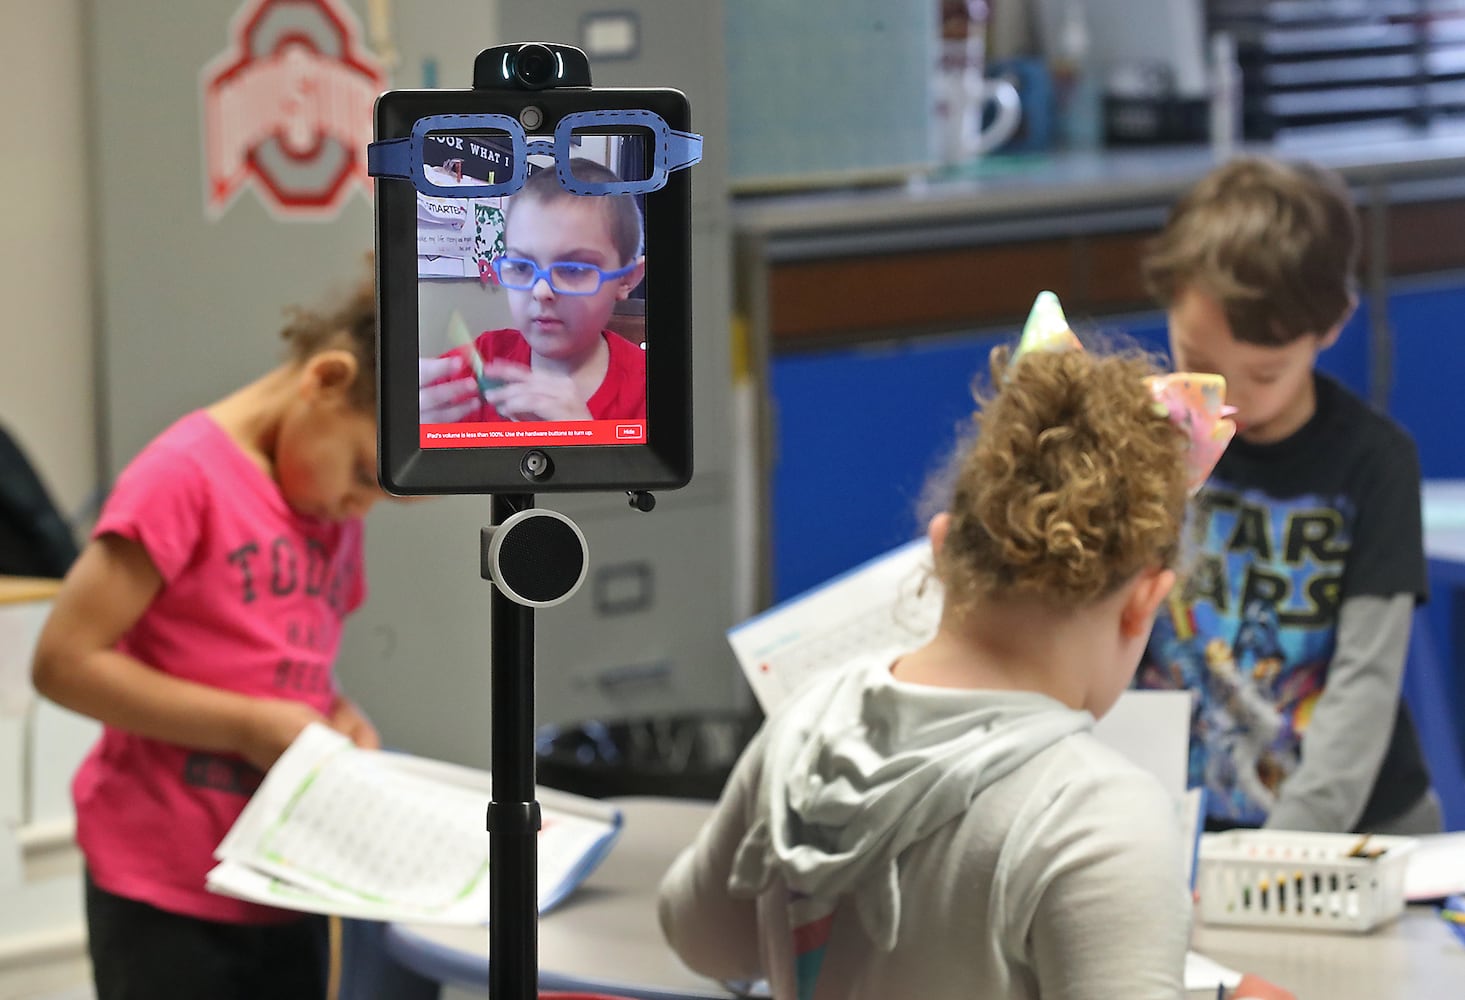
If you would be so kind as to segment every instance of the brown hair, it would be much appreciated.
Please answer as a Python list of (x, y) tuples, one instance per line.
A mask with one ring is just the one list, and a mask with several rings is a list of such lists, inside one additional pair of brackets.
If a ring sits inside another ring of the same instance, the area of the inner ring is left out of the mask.
[[(643, 231), (641, 212), (632, 194), (595, 195), (577, 195), (567, 190), (560, 184), (554, 168), (542, 168), (530, 175), (522, 188), (508, 199), (505, 218), (506, 231), (509, 216), (521, 197), (548, 205), (565, 198), (593, 197), (605, 206), (613, 244), (623, 266), (634, 262), (642, 253)], [(611, 169), (589, 158), (575, 157), (569, 162), (572, 175), (579, 181), (599, 183), (619, 182), (621, 178)]]
[(999, 387), (974, 416), (977, 434), (955, 465), (950, 530), (935, 566), (949, 601), (958, 603), (1000, 597), (1036, 600), (1054, 606), (1081, 606), (1103, 598), (1147, 565), (1171, 566), (1177, 557), (1187, 498), (1184, 458), (1187, 438), (1168, 418), (1158, 414), (1143, 379), (1158, 371), (1146, 356), (1135, 350), (1105, 354), (1076, 351), (1034, 353), (1010, 364), (1006, 347), (991, 352), (992, 385)]
[(1185, 289), (1192, 287), (1217, 299), (1236, 340), (1264, 346), (1283, 346), (1309, 334), (1324, 335), (1345, 319), (1354, 301), (1359, 244), (1358, 222), (1349, 190), (1337, 174), (1312, 164), (1283, 162), (1260, 157), (1243, 157), (1228, 162), (1199, 181), (1176, 203), (1162, 232), (1149, 246), (1140, 266), (1147, 289), (1167, 309)]
[(374, 409), (377, 396), (377, 312), (372, 254), (367, 253), (368, 273), (328, 305), (317, 309), (295, 306), (286, 310), (289, 318), (280, 335), (287, 343), (287, 359), (296, 364), (302, 364), (314, 355), (326, 350), (343, 349), (351, 352), (358, 363), (358, 372), (350, 387), (349, 398), (354, 407), (364, 411)]

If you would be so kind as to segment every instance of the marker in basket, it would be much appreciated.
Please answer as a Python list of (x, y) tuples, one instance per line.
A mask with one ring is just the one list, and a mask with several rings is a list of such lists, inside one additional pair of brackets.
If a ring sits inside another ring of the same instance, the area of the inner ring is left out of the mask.
[(1366, 850), (1366, 846), (1371, 837), (1372, 833), (1365, 833), (1347, 854), (1346, 857), (1357, 858), (1376, 859), (1385, 853), (1388, 848), (1380, 847)]

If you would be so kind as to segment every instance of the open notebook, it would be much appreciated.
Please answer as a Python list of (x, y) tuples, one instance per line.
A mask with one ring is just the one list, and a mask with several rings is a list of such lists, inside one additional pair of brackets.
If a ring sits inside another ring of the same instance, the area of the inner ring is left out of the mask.
[[(273, 767), (215, 853), (219, 864), (207, 875), (210, 890), (282, 908), (379, 920), (487, 924), (489, 911), (489, 857), (485, 818), (491, 780), (487, 772), (399, 753), (358, 749), (343, 735), (319, 724), (308, 726)], [(535, 790), (544, 818), (538, 841), (538, 906), (543, 913), (565, 898), (604, 858), (621, 830), (620, 810), (593, 799), (542, 788)]]
[[(795, 690), (815, 676), (871, 651), (912, 649), (935, 634), (941, 607), (941, 589), (932, 572), (929, 542), (922, 537), (895, 548), (729, 629), (728, 639), (754, 693), (765, 713), (771, 713)], [(1191, 696), (1184, 691), (1126, 691), (1112, 710), (1094, 727), (1095, 736), (1156, 777), (1175, 799), (1177, 821), (1188, 850), (1189, 878), (1193, 889), (1203, 814), (1202, 790), (1186, 788)], [(1186, 966), (1187, 989), (1215, 989), (1218, 984), (1235, 985), (1240, 975), (1192, 953)]]

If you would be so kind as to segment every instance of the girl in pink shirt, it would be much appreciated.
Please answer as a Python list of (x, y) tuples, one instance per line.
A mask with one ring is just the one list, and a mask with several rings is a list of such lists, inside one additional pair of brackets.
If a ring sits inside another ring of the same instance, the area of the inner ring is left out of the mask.
[(60, 705), (102, 721), (105, 729), (73, 780), (78, 842), (86, 861), (89, 944), (99, 1000), (322, 998), (326, 981), (323, 921), (212, 894), (204, 888), (214, 849), (237, 817), (266, 770), (309, 722), (327, 722), (366, 748), (380, 745), (374, 726), (337, 687), (332, 671), (344, 618), (365, 599), (361, 518), (383, 494), (376, 479), (375, 293), (368, 280), (332, 310), (297, 313), (283, 332), (289, 355), (280, 366), (211, 405), (183, 417), (144, 448), (120, 474), (87, 546), (67, 576), (37, 645), (33, 673), (36, 690)]

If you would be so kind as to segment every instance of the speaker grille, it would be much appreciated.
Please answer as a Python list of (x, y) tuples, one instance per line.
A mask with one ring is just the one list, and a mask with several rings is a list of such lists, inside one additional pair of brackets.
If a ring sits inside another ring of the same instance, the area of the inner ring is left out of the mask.
[(519, 522), (512, 527), (501, 543), (498, 555), (499, 573), (505, 587), (527, 600), (538, 603), (552, 601), (564, 596), (573, 588), (584, 570), (585, 553), (578, 535), (570, 524), (552, 516), (534, 516)]

